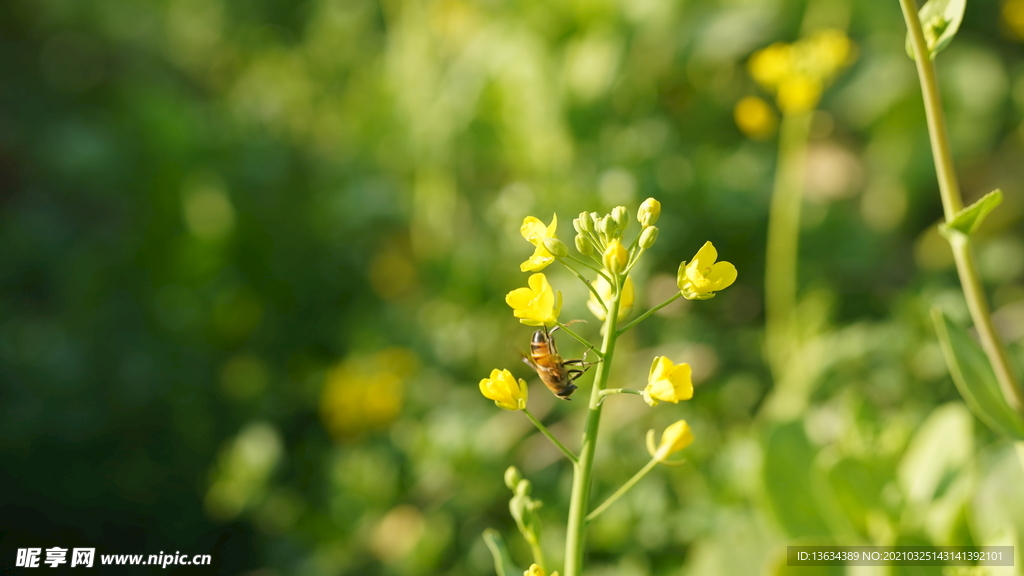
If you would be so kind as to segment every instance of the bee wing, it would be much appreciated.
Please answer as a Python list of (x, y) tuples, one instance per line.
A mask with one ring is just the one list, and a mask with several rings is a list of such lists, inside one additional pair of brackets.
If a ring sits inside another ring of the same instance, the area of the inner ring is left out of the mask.
[(536, 372), (540, 372), (542, 368), (537, 365), (529, 356), (524, 353), (520, 351), (519, 353), (522, 360), (525, 363), (532, 369)]

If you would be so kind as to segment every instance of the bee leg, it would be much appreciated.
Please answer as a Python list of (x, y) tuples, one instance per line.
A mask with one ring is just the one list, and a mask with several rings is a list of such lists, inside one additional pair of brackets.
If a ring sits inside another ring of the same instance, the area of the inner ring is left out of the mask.
[(564, 326), (567, 327), (573, 324), (578, 323), (587, 323), (586, 319), (575, 319), (567, 322), (562, 325), (557, 325), (551, 328), (548, 332), (549, 335), (553, 333)]
[(584, 374), (586, 370), (572, 369), (567, 371), (567, 375), (570, 382), (574, 381)]

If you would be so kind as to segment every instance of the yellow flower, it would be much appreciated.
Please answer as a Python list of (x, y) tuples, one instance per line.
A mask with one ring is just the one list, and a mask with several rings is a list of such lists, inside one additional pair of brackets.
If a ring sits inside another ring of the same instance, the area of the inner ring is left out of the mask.
[(605, 268), (615, 274), (621, 273), (625, 268), (628, 263), (629, 257), (629, 253), (619, 240), (616, 237), (609, 242), (603, 254), (603, 263)]
[(685, 261), (680, 264), (677, 277), (677, 284), (686, 299), (695, 300), (703, 300), (713, 297), (714, 293), (731, 285), (737, 279), (737, 272), (733, 264), (724, 261), (716, 263), (717, 251), (709, 240), (697, 253), (688, 265)]
[[(619, 310), (617, 319), (621, 321), (629, 315), (635, 303), (635, 288), (631, 276), (627, 276), (622, 288), (622, 293), (620, 297)], [(612, 287), (600, 274), (592, 284), (600, 296), (602, 301), (607, 305), (610, 301), (612, 296)], [(606, 312), (597, 299), (597, 297), (591, 292), (587, 305), (589, 309), (599, 320), (604, 321), (607, 316)]]
[(770, 89), (778, 85), (793, 70), (795, 57), (793, 46), (789, 44), (778, 42), (754, 53), (748, 63), (748, 69), (752, 77), (763, 86)]
[(851, 58), (852, 44), (850, 40), (842, 31), (835, 29), (827, 29), (818, 32), (800, 43), (805, 61), (805, 67), (808, 71), (817, 75), (823, 79), (829, 79), (848, 63)]
[(506, 303), (513, 308), (514, 316), (520, 319), (521, 323), (532, 326), (553, 326), (556, 322), (562, 306), (562, 294), (553, 290), (543, 273), (538, 273), (530, 276), (528, 283), (529, 287), (517, 288), (506, 295)]
[(660, 442), (655, 452), (653, 457), (660, 462), (664, 462), (669, 456), (688, 447), (694, 440), (692, 432), (689, 426), (685, 420), (680, 420), (669, 426), (664, 431)]
[(762, 99), (754, 96), (746, 96), (736, 104), (734, 111), (734, 118), (737, 125), (744, 134), (753, 139), (766, 139), (774, 134), (777, 124), (776, 115), (770, 106)]
[(808, 75), (793, 75), (780, 84), (778, 88), (777, 103), (782, 112), (788, 114), (812, 111), (820, 100), (822, 93), (822, 82)]
[[(810, 111), (818, 104), (823, 89), (852, 58), (854, 47), (849, 38), (841, 30), (825, 29), (792, 44), (776, 43), (753, 54), (748, 63), (748, 68), (752, 77), (767, 90), (776, 92), (779, 108), (785, 113), (798, 113)], [(739, 107), (737, 109), (737, 123), (740, 123)]]
[(657, 405), (661, 401), (677, 403), (681, 400), (690, 400), (693, 395), (693, 386), (691, 378), (692, 371), (690, 365), (686, 363), (675, 365), (668, 357), (660, 356), (654, 359), (650, 370), (648, 383), (642, 394), (645, 401), (652, 407)]
[(555, 256), (545, 247), (544, 242), (545, 238), (556, 238), (557, 220), (558, 215), (554, 214), (550, 225), (545, 226), (542, 221), (532, 216), (527, 216), (524, 220), (520, 230), (523, 237), (536, 247), (532, 256), (520, 265), (521, 271), (538, 271), (545, 268), (555, 260)]
[[(536, 564), (532, 564), (529, 569), (524, 572), (524, 576), (545, 576), (545, 572)], [(559, 576), (557, 571), (551, 574), (550, 576)]]
[(489, 378), (482, 379), (479, 384), (481, 393), (487, 398), (494, 401), (497, 406), (506, 410), (520, 410), (525, 408), (528, 396), (527, 383), (522, 379), (516, 380), (508, 369), (501, 370), (493, 369)]

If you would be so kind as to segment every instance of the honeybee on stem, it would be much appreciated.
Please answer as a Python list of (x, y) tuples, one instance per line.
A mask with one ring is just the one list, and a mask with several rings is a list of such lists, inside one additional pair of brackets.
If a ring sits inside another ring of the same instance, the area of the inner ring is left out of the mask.
[[(583, 359), (562, 360), (557, 350), (553, 334), (558, 329), (557, 325), (550, 331), (545, 327), (535, 331), (531, 340), (529, 356), (523, 355), (523, 361), (536, 371), (542, 382), (553, 394), (564, 400), (570, 400), (569, 396), (578, 388), (573, 382), (587, 371), (594, 362), (586, 362), (586, 351)], [(571, 366), (578, 366), (578, 368), (568, 368)]]

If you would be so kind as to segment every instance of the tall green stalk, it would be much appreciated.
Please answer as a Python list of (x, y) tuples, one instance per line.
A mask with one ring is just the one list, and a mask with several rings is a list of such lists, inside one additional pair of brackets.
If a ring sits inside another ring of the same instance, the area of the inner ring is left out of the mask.
[(604, 335), (601, 347), (602, 360), (597, 366), (591, 394), (578, 463), (574, 464), (574, 475), (571, 491), (567, 530), (564, 572), (564, 576), (578, 576), (582, 573), (587, 511), (592, 483), (592, 472), (602, 409), (602, 391), (607, 387), (616, 341), (618, 337), (617, 326), (622, 280), (615, 276), (614, 292), (610, 300), (604, 326)]
[[(913, 0), (900, 0), (901, 8), (909, 31), (921, 87), (930, 139), (945, 219), (948, 224), (964, 206), (951, 154), (935, 69), (919, 18), (917, 6)], [(969, 235), (954, 229), (949, 229), (948, 236), (960, 280), (971, 317), (977, 330), (982, 347), (992, 367), (1004, 397), (1009, 405), (1018, 412), (1024, 413), (1024, 394), (1013, 376), (1005, 350), (994, 328), (989, 308), (978, 273), (971, 247)]]
[(782, 382), (784, 370), (797, 340), (796, 308), (798, 245), (806, 155), (811, 122), (811, 112), (784, 114), (781, 124), (778, 159), (768, 223), (765, 289), (766, 309), (766, 346), (768, 359), (776, 380)]

